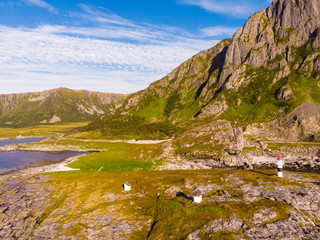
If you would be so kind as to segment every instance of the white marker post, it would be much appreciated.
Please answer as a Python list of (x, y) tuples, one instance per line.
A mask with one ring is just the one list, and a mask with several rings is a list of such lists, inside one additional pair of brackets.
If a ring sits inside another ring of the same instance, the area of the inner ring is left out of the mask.
[(277, 160), (277, 166), (278, 170), (277, 175), (279, 177), (283, 177), (283, 168), (284, 162), (281, 157), (280, 155)]

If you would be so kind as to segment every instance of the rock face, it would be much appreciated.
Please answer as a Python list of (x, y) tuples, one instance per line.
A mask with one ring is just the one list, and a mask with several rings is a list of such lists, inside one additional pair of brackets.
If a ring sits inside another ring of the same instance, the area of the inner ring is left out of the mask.
[[(243, 75), (245, 68), (241, 66), (248, 64), (254, 68), (268, 65), (267, 63), (274, 60), (278, 55), (277, 64), (273, 64), (272, 68), (279, 68), (280, 71), (278, 76), (282, 78), (286, 76), (290, 73), (289, 65), (293, 64), (294, 68), (302, 67), (303, 69), (307, 64), (306, 59), (297, 59), (294, 53), (295, 47), (301, 47), (311, 40), (311, 45), (313, 50), (319, 49), (319, 30), (320, 18), (319, 14), (320, 10), (320, 6), (319, 1), (315, 0), (308, 1), (300, 0), (296, 1), (286, 0), (274, 0), (268, 8), (250, 17), (246, 24), (235, 33), (226, 53), (224, 68), (218, 81), (219, 85), (228, 88), (232, 87), (239, 88), (242, 82), (250, 80), (245, 76), (241, 81), (238, 76)], [(317, 71), (319, 66), (312, 61), (320, 54), (315, 52), (310, 55), (308, 60), (311, 64), (309, 70), (313, 71)]]
[(266, 137), (271, 140), (278, 139), (285, 140), (296, 141), (300, 139), (305, 140), (312, 138), (317, 138), (317, 134), (320, 133), (320, 105), (310, 101), (304, 103), (298, 107), (286, 116), (281, 117), (271, 122), (264, 124), (252, 124), (247, 127), (246, 134), (253, 136), (257, 138), (262, 137)]
[(200, 126), (189, 131), (176, 138), (174, 144), (176, 145), (176, 149), (179, 149), (179, 153), (185, 157), (193, 157), (206, 159), (211, 158), (216, 158), (220, 159), (224, 156), (240, 154), (244, 145), (244, 140), (241, 128), (234, 127), (233, 128), (229, 122), (220, 120), (215, 122)]
[(277, 97), (279, 100), (288, 101), (293, 97), (293, 93), (291, 88), (286, 86), (284, 87), (282, 87), (279, 92), (278, 91)]
[(30, 126), (28, 125), (62, 122), (66, 122), (87, 121), (96, 119), (100, 115), (113, 111), (123, 102), (127, 95), (94, 92), (86, 91), (79, 91), (62, 88), (36, 93), (8, 94), (6, 95), (0, 95), (0, 125), (5, 126)]

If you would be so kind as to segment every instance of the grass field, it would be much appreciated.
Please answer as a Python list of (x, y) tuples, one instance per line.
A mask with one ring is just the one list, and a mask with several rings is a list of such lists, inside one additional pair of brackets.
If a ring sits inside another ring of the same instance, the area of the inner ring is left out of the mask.
[(75, 123), (60, 124), (44, 125), (39, 125), (30, 127), (18, 128), (0, 128), (0, 138), (15, 138), (20, 135), (24, 137), (49, 136), (58, 136), (59, 134), (66, 133), (74, 129), (82, 127), (87, 125), (90, 122), (77, 122)]
[(88, 155), (81, 157), (76, 161), (68, 165), (68, 167), (79, 169), (84, 172), (121, 172), (144, 171), (150, 170), (152, 169), (160, 164), (161, 164), (161, 160), (154, 160), (160, 156), (162, 152), (161, 145), (142, 145), (123, 143), (104, 143), (102, 145), (105, 150), (105, 152), (92, 153)]
[(122, 172), (143, 171), (147, 171), (153, 169), (162, 163), (161, 155), (163, 154), (163, 143), (155, 144), (131, 144), (124, 141), (114, 142), (107, 140), (95, 140), (77, 139), (61, 138), (57, 137), (55, 138), (51, 138), (45, 139), (39, 142), (23, 144), (22, 148), (27, 149), (49, 149), (51, 150), (60, 149), (58, 150), (91, 151), (95, 150), (99, 152), (93, 152), (81, 157), (74, 162), (68, 165), (68, 167), (80, 169), (81, 172)]

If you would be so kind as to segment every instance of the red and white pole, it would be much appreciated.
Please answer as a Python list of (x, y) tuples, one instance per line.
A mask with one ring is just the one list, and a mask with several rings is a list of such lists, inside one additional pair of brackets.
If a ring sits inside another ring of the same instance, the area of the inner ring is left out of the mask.
[(279, 177), (283, 177), (283, 168), (284, 162), (282, 158), (281, 157), (280, 155), (277, 160), (277, 166), (278, 170), (277, 175)]

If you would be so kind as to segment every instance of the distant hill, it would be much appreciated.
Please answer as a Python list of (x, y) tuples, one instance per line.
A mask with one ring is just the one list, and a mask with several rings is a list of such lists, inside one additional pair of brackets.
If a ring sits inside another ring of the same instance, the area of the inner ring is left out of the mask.
[(164, 78), (152, 84), (146, 89), (130, 96), (120, 108), (113, 112), (104, 116), (90, 124), (85, 130), (96, 130), (102, 133), (105, 137), (114, 136), (145, 138), (155, 138), (175, 136), (175, 146), (181, 154), (189, 154), (196, 157), (211, 157), (213, 152), (218, 151), (221, 157), (221, 151), (229, 155), (239, 154), (247, 144), (243, 138), (278, 139), (293, 140), (318, 139), (320, 134), (320, 2), (316, 0), (274, 0), (269, 7), (251, 16), (245, 24), (234, 34), (232, 39), (225, 39), (211, 49), (199, 53), (180, 65)]
[(42, 92), (15, 94), (10, 94), (0, 95), (0, 126), (27, 126), (41, 124), (50, 124), (62, 122), (92, 121), (102, 115), (114, 111), (123, 103), (127, 96), (127, 95), (94, 92), (83, 90), (73, 90), (65, 88), (59, 88)]

